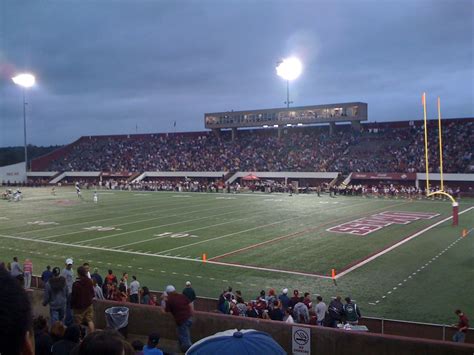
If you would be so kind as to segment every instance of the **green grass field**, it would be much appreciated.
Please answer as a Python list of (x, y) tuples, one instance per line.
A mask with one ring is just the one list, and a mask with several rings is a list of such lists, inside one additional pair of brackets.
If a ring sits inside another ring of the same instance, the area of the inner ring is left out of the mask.
[[(92, 202), (92, 191), (83, 191), (83, 201), (69, 188), (58, 189), (56, 197), (51, 195), (51, 189), (24, 189), (24, 199), (18, 203), (0, 200), (0, 259), (10, 261), (13, 256), (32, 258), (36, 274), (40, 274), (47, 264), (63, 267), (65, 257), (73, 257), (77, 266), (86, 260), (104, 276), (109, 267), (118, 275), (125, 271), (137, 276), (142, 286), (161, 291), (170, 282), (181, 288), (187, 280), (191, 281), (198, 295), (216, 298), (228, 284), (243, 291), (245, 299), (254, 299), (261, 289), (275, 288), (278, 292), (285, 287), (322, 295), (326, 301), (336, 294), (349, 295), (357, 301), (364, 315), (436, 323), (451, 323), (455, 322), (454, 309), (461, 308), (468, 314), (474, 314), (472, 299), (474, 292), (474, 232), (461, 239), (462, 229), (473, 229), (474, 201), (466, 199), (460, 202), (460, 225), (452, 228), (451, 219), (432, 227), (436, 223), (451, 216), (451, 203), (438, 201), (351, 197), (332, 198), (328, 196), (272, 194), (230, 194), (100, 191), (97, 205)], [(394, 224), (364, 236), (330, 232), (326, 230), (339, 224), (386, 211), (421, 212), (440, 213), (436, 218), (418, 220), (408, 224)], [(371, 260), (360, 263), (369, 256), (383, 250), (415, 233), (416, 237)], [(330, 278), (332, 268), (338, 272), (336, 282)], [(201, 259), (205, 252), (209, 260), (205, 264)]]

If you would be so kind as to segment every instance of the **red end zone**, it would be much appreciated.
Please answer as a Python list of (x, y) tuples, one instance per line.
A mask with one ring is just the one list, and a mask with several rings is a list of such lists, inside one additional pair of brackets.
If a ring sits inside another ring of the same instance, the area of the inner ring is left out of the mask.
[(422, 219), (431, 219), (440, 215), (437, 213), (413, 212), (393, 211), (387, 211), (375, 214), (368, 217), (364, 217), (352, 221), (337, 225), (325, 230), (331, 232), (344, 233), (362, 236), (372, 233), (393, 224), (407, 224)]

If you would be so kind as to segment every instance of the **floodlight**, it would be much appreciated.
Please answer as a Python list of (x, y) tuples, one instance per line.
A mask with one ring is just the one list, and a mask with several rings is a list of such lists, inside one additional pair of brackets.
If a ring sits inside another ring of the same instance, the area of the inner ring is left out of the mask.
[(277, 75), (281, 77), (286, 80), (293, 80), (299, 77), (302, 71), (302, 63), (298, 58), (294, 57), (290, 57), (282, 60), (276, 68)]
[(32, 87), (35, 83), (35, 78), (32, 74), (26, 73), (22, 73), (12, 78), (12, 81), (16, 84), (25, 88), (28, 88)]

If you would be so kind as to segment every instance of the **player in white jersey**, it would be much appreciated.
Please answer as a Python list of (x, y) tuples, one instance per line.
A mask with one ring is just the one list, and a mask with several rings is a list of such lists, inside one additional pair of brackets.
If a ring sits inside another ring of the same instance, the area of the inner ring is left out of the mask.
[(94, 203), (98, 203), (98, 195), (96, 191), (94, 191), (93, 200)]
[(81, 191), (79, 183), (76, 183), (75, 185), (76, 193), (78, 198), (82, 198)]

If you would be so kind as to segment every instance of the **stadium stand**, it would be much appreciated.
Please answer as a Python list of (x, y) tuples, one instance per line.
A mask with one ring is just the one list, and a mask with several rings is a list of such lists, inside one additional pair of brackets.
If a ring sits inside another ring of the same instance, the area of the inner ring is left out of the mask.
[[(423, 128), (420, 121), (402, 121), (398, 122), (362, 124), (361, 132), (353, 131), (349, 125), (338, 126), (337, 133), (330, 135), (328, 126), (293, 127), (285, 129), (280, 139), (271, 129), (240, 130), (237, 140), (231, 140), (229, 131), (223, 131), (219, 137), (210, 132), (201, 132), (166, 134), (153, 134), (82, 137), (68, 146), (32, 161), (32, 171), (91, 171), (114, 172), (177, 171), (317, 171), (321, 172), (334, 171), (345, 173), (356, 172), (424, 172)], [(473, 153), (474, 147), (474, 118), (445, 120), (443, 124), (444, 173), (472, 173), (474, 169)], [(429, 132), (430, 151), (438, 152), (436, 121), (430, 121), (431, 128)], [(432, 153), (430, 171), (437, 172), (437, 155)]]

